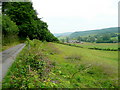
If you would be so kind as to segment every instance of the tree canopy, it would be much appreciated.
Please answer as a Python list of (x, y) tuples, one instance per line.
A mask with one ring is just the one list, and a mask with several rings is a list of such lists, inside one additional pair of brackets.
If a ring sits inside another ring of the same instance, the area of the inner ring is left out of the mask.
[[(12, 21), (16, 24), (19, 30), (18, 35), (20, 38), (24, 38), (29, 37), (31, 39), (38, 39), (43, 41), (45, 40), (50, 42), (53, 41), (57, 41), (59, 40), (55, 37), (54, 36), (48, 29), (48, 27), (47, 23), (41, 20), (42, 19), (37, 17), (37, 12), (33, 9), (32, 4), (31, 2), (5, 2), (3, 3), (3, 7), (2, 11), (4, 16), (6, 16), (7, 15), (11, 20)], [(3, 28), (3, 32), (5, 31)], [(14, 30), (16, 30), (15, 28)]]

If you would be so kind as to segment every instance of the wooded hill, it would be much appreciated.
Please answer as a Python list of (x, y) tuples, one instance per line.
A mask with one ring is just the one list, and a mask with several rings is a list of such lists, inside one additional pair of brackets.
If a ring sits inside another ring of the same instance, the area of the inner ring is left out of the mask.
[(48, 30), (48, 26), (46, 22), (42, 21), (40, 17), (39, 19), (37, 16), (37, 13), (32, 6), (32, 3), (30, 2), (3, 2), (2, 7), (2, 31), (3, 45), (5, 45), (5, 44), (14, 42), (19, 39), (23, 39), (25, 40), (28, 36), (31, 39), (38, 39), (42, 41), (46, 41), (50, 42), (54, 41), (58, 41), (58, 39)]
[(107, 28), (94, 30), (84, 31), (80, 31), (72, 33), (69, 37), (71, 38), (75, 38), (79, 36), (87, 36), (91, 35), (89, 36), (98, 34), (111, 33), (118, 33), (118, 27), (113, 27), (111, 28)]
[(77, 40), (77, 42), (81, 42), (81, 41), (85, 42), (89, 42), (104, 43), (109, 43), (118, 42), (119, 39), (118, 38), (120, 34), (118, 32), (118, 27), (111, 27), (113, 28), (109, 28), (94, 30), (84, 31), (80, 31), (72, 33), (69, 35), (63, 36), (65, 35), (58, 36), (59, 39), (63, 42), (68, 42), (72, 40)]
[(109, 32), (114, 33), (118, 33), (118, 27), (113, 27), (109, 28), (99, 29), (94, 30), (80, 31), (73, 32), (65, 33), (55, 33), (54, 36), (62, 38), (60, 37), (64, 37), (67, 36), (71, 38), (75, 38), (79, 36), (84, 36), (95, 35), (101, 33), (111, 33)]

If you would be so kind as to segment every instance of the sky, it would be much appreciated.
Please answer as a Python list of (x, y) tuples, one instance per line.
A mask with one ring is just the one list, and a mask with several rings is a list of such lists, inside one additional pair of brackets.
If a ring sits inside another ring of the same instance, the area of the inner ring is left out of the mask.
[(106, 28), (113, 27), (117, 27), (118, 25), (118, 4), (119, 0), (32, 0), (34, 9), (37, 11), (39, 19), (40, 18), (42, 18), (43, 21), (47, 22), (48, 26), (48, 29), (53, 33), (59, 33), (70, 32), (81, 31), (92, 30)]

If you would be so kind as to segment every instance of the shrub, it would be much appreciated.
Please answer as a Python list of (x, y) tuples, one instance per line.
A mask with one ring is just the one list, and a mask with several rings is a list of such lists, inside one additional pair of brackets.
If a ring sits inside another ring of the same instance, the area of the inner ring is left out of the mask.
[(18, 28), (16, 24), (14, 23), (16, 22), (11, 21), (11, 20), (7, 15), (3, 15), (2, 18), (2, 44), (4, 45), (12, 43), (16, 41), (18, 41), (18, 37), (17, 37), (19, 29)]
[[(29, 40), (25, 43), (27, 44), (26, 46), (17, 58), (16, 60), (11, 67), (8, 72), (4, 80), (3, 81), (3, 88), (17, 88), (21, 89), (34, 88), (40, 87), (38, 88), (46, 87), (51, 87), (46, 85), (48, 84), (44, 83), (44, 81), (47, 81), (48, 79), (48, 73), (49, 73), (51, 69), (55, 64), (51, 62), (50, 61), (47, 56), (46, 53), (43, 52), (42, 49), (43, 48), (47, 48), (39, 45), (43, 44), (45, 46), (46, 43), (42, 43), (38, 40), (34, 40), (32, 41), (28, 39)], [(30, 43), (30, 48), (28, 48), (29, 44), (28, 42), (32, 43), (31, 45)], [(48, 82), (48, 83), (53, 84), (52, 82)], [(38, 48), (41, 47), (42, 47), (42, 48)]]

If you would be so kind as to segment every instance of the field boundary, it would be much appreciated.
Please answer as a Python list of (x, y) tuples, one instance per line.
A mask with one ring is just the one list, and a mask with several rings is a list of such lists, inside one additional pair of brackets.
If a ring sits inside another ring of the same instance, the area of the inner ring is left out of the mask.
[[(95, 48), (87, 48), (88, 49), (98, 50), (109, 51), (120, 51), (120, 48), (116, 49), (104, 48), (105, 49), (101, 48), (93, 47)], [(85, 48), (85, 47), (80, 46), (71, 44), (65, 43), (59, 43), (61, 44), (70, 46), (75, 47), (81, 48)]]

